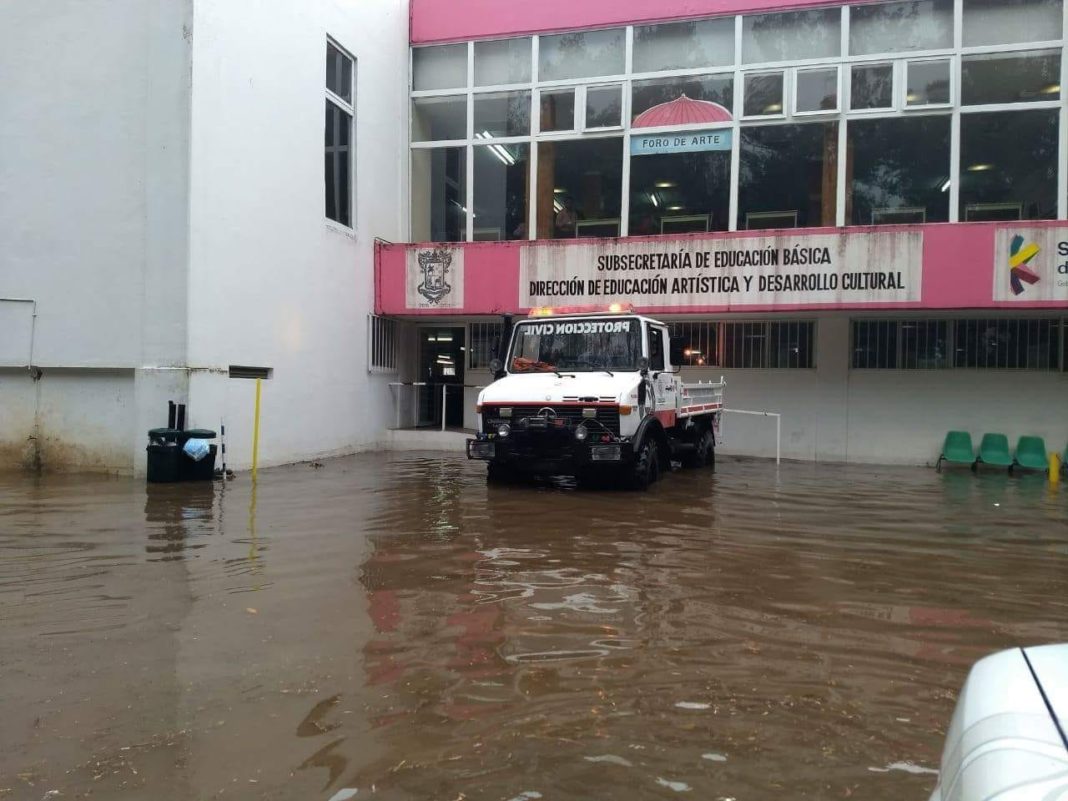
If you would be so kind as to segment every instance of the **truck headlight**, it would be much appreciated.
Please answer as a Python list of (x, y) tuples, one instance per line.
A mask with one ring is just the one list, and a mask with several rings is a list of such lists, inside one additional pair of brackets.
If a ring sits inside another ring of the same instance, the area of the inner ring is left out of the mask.
[(587, 438), (589, 433), (587, 427), (584, 425), (579, 425), (575, 430), (574, 435), (575, 439), (580, 442), (584, 442)]
[(503, 438), (507, 438), (511, 432), (511, 426), (507, 423), (500, 423), (497, 428), (497, 433), (498, 437)]

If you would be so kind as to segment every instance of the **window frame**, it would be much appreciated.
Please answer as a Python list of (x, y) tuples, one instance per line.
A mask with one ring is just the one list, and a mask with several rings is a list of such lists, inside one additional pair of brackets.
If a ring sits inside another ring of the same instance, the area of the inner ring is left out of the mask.
[[(794, 68), (793, 89), (790, 108), (793, 116), (804, 118), (832, 116), (840, 113), (842, 109), (842, 71), (840, 63), (826, 66), (806, 67)], [(798, 92), (799, 82), (798, 78), (802, 73), (827, 71), (832, 69), (835, 71), (835, 106), (831, 109), (820, 109), (805, 111), (798, 110)]]
[(348, 234), (355, 234), (357, 217), (356, 200), (356, 106), (358, 95), (357, 76), (357, 58), (333, 37), (327, 35), (323, 58), (329, 58), (329, 47), (334, 47), (343, 56), (349, 59), (350, 84), (352, 100), (347, 101), (329, 89), (324, 78), (325, 101), (333, 105), (344, 114), (348, 114), (348, 138), (347, 155), (348, 169), (347, 204), (349, 220), (348, 225), (327, 215), (325, 178), (324, 182), (324, 198), (323, 217), (326, 224)]

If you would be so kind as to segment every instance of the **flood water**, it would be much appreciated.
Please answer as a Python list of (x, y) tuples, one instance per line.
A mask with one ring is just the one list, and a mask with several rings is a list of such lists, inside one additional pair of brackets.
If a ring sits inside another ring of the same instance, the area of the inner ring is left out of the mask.
[(223, 485), (147, 487), (131, 479), (59, 476), (0, 478), (0, 799), (329, 799), (349, 787), (357, 798), (523, 801), (538, 799), (926, 799), (935, 782), (944, 732), (968, 666), (989, 651), (1068, 638), (1068, 490), (1050, 491), (1044, 479), (898, 469), (721, 460), (716, 472), (676, 472), (647, 494), (581, 492), (559, 487), (486, 487), (483, 467), (453, 456), (378, 454), (263, 471), (254, 492), (247, 474)]

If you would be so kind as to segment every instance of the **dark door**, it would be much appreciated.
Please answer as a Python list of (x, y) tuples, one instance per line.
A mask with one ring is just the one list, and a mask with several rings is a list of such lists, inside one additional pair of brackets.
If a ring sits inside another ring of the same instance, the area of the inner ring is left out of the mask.
[(443, 386), (445, 394), (446, 426), (459, 428), (463, 427), (464, 403), (465, 327), (429, 327), (420, 329), (420, 380), (428, 385), (420, 388), (420, 425), (440, 427), (442, 416)]

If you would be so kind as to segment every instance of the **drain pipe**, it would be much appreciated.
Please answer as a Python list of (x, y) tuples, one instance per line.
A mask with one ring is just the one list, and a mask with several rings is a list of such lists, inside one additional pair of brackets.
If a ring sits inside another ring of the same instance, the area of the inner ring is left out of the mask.
[(26, 366), (35, 385), (35, 401), (33, 431), (32, 437), (34, 445), (31, 467), (36, 472), (40, 472), (42, 466), (39, 431), (40, 425), (40, 418), (39, 414), (42, 371), (34, 365), (33, 358), (37, 312), (37, 300), (30, 298), (0, 297), (0, 302), (31, 304), (31, 325), (28, 357)]

